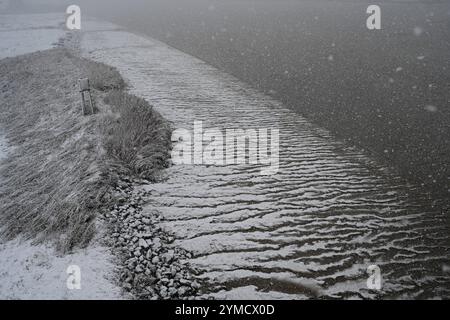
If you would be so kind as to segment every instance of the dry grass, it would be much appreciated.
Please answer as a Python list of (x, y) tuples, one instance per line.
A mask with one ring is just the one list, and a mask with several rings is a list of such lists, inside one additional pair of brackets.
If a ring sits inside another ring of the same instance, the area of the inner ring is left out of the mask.
[(167, 123), (158, 113), (154, 112), (151, 106), (144, 100), (132, 95), (126, 94), (121, 91), (113, 91), (106, 96), (105, 102), (113, 107), (113, 111), (117, 117), (109, 117), (104, 126), (105, 145), (109, 155), (121, 162), (130, 170), (132, 174), (148, 179), (153, 179), (155, 172), (168, 165), (167, 160), (169, 158), (170, 138), (170, 129)]
[(116, 69), (104, 64), (85, 59), (82, 59), (81, 62), (81, 66), (80, 66), (90, 80), (91, 86), (96, 89), (100, 91), (119, 90), (125, 88), (125, 83), (119, 72)]
[[(10, 239), (20, 234), (28, 238), (56, 241), (61, 251), (67, 251), (75, 247), (87, 245), (95, 233), (95, 218), (100, 211), (112, 204), (111, 189), (120, 171), (131, 172), (147, 177), (153, 175), (156, 169), (164, 165), (170, 144), (169, 129), (164, 120), (143, 101), (119, 91), (109, 94), (107, 100), (114, 106), (109, 108), (103, 104), (102, 99), (96, 100), (100, 112), (93, 116), (82, 117), (77, 79), (94, 74), (100, 75), (91, 83), (100, 90), (119, 89), (125, 85), (117, 71), (104, 65), (77, 58), (61, 48), (0, 61), (0, 127), (12, 148), (6, 160), (0, 168), (2, 183), (0, 190), (0, 220), (3, 236)], [(107, 94), (96, 90), (94, 94), (98, 99)]]

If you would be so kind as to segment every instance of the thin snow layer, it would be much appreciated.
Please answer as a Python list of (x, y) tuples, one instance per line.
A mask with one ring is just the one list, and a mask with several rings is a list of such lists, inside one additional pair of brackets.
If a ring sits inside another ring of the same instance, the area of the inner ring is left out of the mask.
[[(0, 299), (121, 299), (120, 290), (111, 277), (114, 273), (113, 257), (108, 248), (97, 244), (90, 247), (65, 256), (58, 256), (50, 245), (34, 245), (29, 241), (14, 240), (0, 244)], [(65, 34), (61, 25), (65, 19), (63, 14), (28, 14), (26, 15), (0, 15), (0, 59), (51, 48), (58, 39)], [(70, 265), (78, 265), (81, 270), (81, 289), (69, 290), (67, 286), (68, 275), (66, 271)], [(8, 148), (14, 147), (8, 145), (4, 137), (0, 134), (0, 163), (6, 160)]]
[[(45, 245), (34, 245), (29, 241), (14, 240), (0, 245), (0, 299), (120, 299), (120, 289), (113, 284), (111, 277), (114, 266), (111, 261), (112, 257), (107, 248), (99, 246), (90, 247), (65, 256), (57, 256), (52, 247)], [(80, 283), (81, 289), (69, 289), (67, 283), (69, 276), (67, 272), (68, 267), (74, 265), (78, 266), (81, 272)]]
[(222, 290), (216, 293), (211, 294), (209, 297), (220, 300), (232, 300), (236, 297), (240, 297), (240, 299), (247, 300), (262, 300), (266, 299), (277, 300), (282, 300), (289, 299), (296, 300), (307, 299), (309, 296), (300, 294), (296, 295), (288, 295), (280, 293), (275, 291), (262, 292), (255, 286), (251, 285), (230, 289), (232, 290)]
[[(250, 295), (267, 298), (295, 298), (320, 296), (352, 298), (397, 297), (450, 297), (450, 287), (439, 266), (448, 264), (449, 235), (443, 215), (424, 205), (425, 201), (394, 174), (356, 149), (351, 148), (284, 107), (280, 102), (258, 92), (236, 79), (195, 58), (155, 40), (129, 33), (116, 27), (92, 22), (85, 23), (82, 47), (85, 56), (115, 66), (129, 82), (134, 93), (145, 98), (178, 127), (191, 129), (194, 121), (203, 121), (203, 128), (278, 128), (280, 132), (280, 170), (276, 175), (261, 176), (259, 166), (241, 165), (222, 166), (204, 165), (176, 165), (167, 170), (167, 178), (164, 182), (148, 185), (147, 189), (152, 192), (148, 210), (160, 210), (164, 218), (160, 225), (176, 236), (175, 244), (192, 251), (194, 256), (190, 261), (211, 297), (246, 298)], [(382, 270), (383, 286), (380, 292), (367, 289), (367, 266), (378, 264)]]
[[(57, 256), (52, 247), (48, 245), (33, 245), (31, 241), (16, 240), (0, 244), (0, 299), (121, 299), (121, 291), (112, 278), (114, 271), (113, 256), (108, 248), (97, 244), (86, 249), (79, 250), (65, 256)], [(81, 288), (69, 290), (67, 286), (68, 275), (67, 268), (72, 265), (77, 265), (81, 272)], [(7, 157), (9, 147), (5, 138), (0, 134), (0, 165)]]
[(54, 14), (26, 14), (22, 15), (0, 15), (0, 59), (48, 49), (52, 48), (59, 38), (64, 37), (65, 31), (61, 28), (65, 20), (64, 15)]

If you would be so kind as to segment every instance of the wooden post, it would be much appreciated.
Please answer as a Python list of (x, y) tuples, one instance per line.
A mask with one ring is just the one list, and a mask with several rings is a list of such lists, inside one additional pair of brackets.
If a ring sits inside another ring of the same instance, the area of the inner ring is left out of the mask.
[(80, 91), (82, 99), (83, 113), (83, 115), (87, 115), (92, 114), (94, 113), (94, 109), (90, 90), (90, 85), (89, 80), (88, 78), (84, 78), (79, 80)]

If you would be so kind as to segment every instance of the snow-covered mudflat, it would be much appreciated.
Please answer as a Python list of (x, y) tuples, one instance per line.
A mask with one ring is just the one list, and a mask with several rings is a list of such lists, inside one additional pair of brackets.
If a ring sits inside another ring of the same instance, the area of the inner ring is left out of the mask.
[[(192, 251), (191, 265), (198, 270), (198, 279), (204, 283), (205, 295), (222, 298), (278, 298), (295, 299), (320, 296), (347, 298), (404, 297), (441, 297), (450, 295), (450, 288), (440, 267), (448, 262), (449, 236), (441, 214), (426, 206), (421, 198), (395, 174), (360, 151), (347, 145), (288, 109), (280, 102), (253, 89), (235, 78), (212, 67), (200, 60), (153, 39), (133, 34), (110, 24), (85, 21), (82, 48), (85, 56), (116, 67), (132, 86), (133, 93), (145, 98), (178, 128), (190, 129), (195, 121), (203, 121), (204, 128), (253, 128), (276, 127), (280, 132), (280, 171), (274, 176), (261, 176), (258, 166), (240, 165), (229, 166), (177, 165), (167, 170), (167, 181), (146, 186), (151, 193), (149, 209), (158, 209), (164, 218), (160, 225), (175, 236), (175, 245)], [(367, 289), (367, 267), (373, 264), (381, 266), (384, 287), (378, 292)]]

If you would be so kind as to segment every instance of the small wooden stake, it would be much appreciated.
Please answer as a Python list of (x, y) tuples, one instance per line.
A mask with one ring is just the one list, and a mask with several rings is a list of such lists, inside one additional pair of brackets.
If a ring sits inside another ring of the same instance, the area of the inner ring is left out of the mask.
[(79, 80), (80, 91), (82, 99), (83, 111), (83, 115), (87, 115), (92, 114), (94, 113), (93, 104), (90, 89), (90, 84), (89, 79), (85, 78)]

